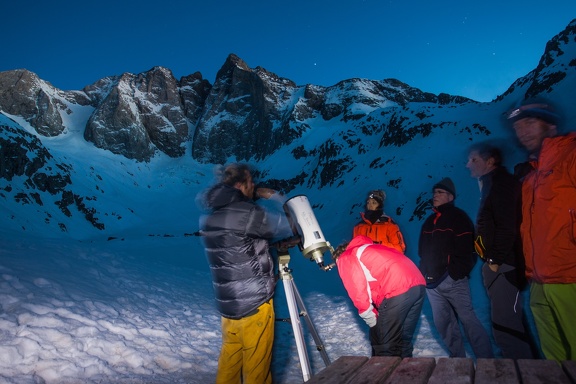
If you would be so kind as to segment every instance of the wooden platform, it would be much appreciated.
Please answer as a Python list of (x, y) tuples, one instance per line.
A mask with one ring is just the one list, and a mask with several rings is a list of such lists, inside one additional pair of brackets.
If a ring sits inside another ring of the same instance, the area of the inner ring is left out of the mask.
[(576, 361), (566, 361), (561, 364), (550, 360), (478, 359), (476, 366), (471, 358), (415, 358), (385, 357), (343, 356), (315, 375), (305, 383), (356, 384), (370, 384), (375, 383), (398, 384), (576, 384)]

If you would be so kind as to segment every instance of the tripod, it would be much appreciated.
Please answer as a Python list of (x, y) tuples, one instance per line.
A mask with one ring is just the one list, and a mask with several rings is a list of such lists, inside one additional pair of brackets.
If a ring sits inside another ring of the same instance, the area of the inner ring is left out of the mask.
[(304, 381), (308, 381), (311, 376), (310, 364), (300, 321), (299, 317), (301, 316), (305, 319), (316, 344), (316, 349), (320, 352), (326, 366), (331, 364), (323, 344), (305, 307), (297, 288), (292, 275), (292, 271), (288, 266), (290, 260), (290, 256), (287, 250), (278, 249), (279, 275), (283, 282), (290, 315), (290, 319), (296, 343)]

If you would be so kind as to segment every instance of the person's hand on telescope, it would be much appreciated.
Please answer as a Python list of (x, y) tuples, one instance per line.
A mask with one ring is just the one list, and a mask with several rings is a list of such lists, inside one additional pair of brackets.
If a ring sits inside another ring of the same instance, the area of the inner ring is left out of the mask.
[(256, 195), (260, 198), (268, 199), (272, 197), (277, 191), (274, 190), (269, 188), (257, 188), (256, 193)]

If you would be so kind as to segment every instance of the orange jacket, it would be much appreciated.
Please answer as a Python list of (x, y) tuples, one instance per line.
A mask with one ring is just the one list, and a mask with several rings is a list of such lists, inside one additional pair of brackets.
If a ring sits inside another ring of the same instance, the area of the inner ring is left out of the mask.
[(531, 163), (534, 168), (524, 179), (522, 187), (522, 218), (521, 231), (526, 263), (526, 274), (528, 278), (540, 283), (576, 283), (576, 131), (567, 135), (550, 138), (544, 140), (538, 160)]
[(364, 217), (364, 213), (361, 213), (362, 221), (353, 228), (353, 237), (360, 235), (366, 236), (372, 239), (377, 244), (381, 244), (395, 249), (403, 253), (404, 253), (406, 246), (398, 225), (388, 216), (384, 215), (373, 224), (369, 220)]

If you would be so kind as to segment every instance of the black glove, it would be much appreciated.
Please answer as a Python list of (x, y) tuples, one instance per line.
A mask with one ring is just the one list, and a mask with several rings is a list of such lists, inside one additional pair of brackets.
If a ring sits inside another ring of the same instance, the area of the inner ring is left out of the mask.
[(520, 163), (514, 166), (514, 175), (518, 180), (522, 181), (528, 174), (534, 170), (533, 165), (529, 162), (523, 162), (525, 163)]

